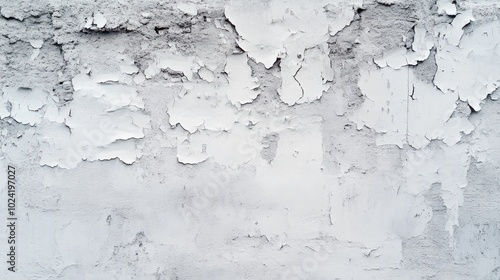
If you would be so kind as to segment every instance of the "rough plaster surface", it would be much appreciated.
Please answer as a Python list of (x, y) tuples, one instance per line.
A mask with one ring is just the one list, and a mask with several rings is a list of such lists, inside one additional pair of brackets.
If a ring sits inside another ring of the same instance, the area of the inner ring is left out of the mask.
[[(4, 260), (1, 279), (431, 279), (500, 279), (500, 104), (498, 100), (500, 81), (500, 1), (325, 0), (213, 1), (10, 1), (0, 0), (0, 166), (15, 165), (17, 169), (17, 272), (8, 271)], [(0, 172), (1, 196), (7, 198), (7, 172)], [(2, 256), (7, 255), (7, 230), (1, 230)], [(7, 218), (7, 203), (1, 202), (1, 217)]]

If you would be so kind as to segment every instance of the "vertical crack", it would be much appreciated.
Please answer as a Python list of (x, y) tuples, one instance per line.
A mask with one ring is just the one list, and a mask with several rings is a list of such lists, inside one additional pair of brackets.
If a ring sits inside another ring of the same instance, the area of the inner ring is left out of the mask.
[(302, 69), (302, 64), (298, 69), (293, 76), (294, 80), (296, 81), (301, 89), (302, 94), (300, 98), (298, 100), (302, 99), (304, 96), (304, 90), (301, 85), (301, 83), (297, 80), (296, 76), (301, 69)]
[(409, 133), (409, 105), (410, 95), (413, 99), (414, 89), (415, 89), (413, 85), (413, 90), (411, 94), (410, 93), (410, 69), (411, 68), (407, 67), (408, 71), (407, 72), (407, 97), (406, 95), (407, 102), (406, 107), (407, 105), (406, 112), (406, 141), (408, 145), (409, 143), (408, 139)]

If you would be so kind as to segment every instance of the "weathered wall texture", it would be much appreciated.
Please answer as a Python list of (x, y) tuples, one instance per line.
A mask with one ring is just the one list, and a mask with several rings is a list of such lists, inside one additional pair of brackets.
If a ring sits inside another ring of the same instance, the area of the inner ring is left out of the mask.
[[(12, 273), (3, 265), (1, 279), (445, 279), (500, 279), (500, 107), (498, 92), (500, 78), (500, 1), (408, 0), (322, 0), (146, 1), (116, 0), (112, 1), (0, 0), (0, 112), (1, 170), (6, 170), (9, 164), (17, 167), (17, 273)], [(1, 171), (0, 217), (7, 218), (7, 173)], [(1, 256), (7, 252), (7, 229), (0, 231)]]

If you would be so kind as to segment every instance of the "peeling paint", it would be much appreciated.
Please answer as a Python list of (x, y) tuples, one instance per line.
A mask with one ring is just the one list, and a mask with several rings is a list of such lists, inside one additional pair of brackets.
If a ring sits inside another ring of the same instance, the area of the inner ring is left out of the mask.
[(33, 126), (41, 122), (43, 114), (41, 110), (45, 105), (48, 95), (43, 89), (39, 88), (17, 87), (19, 88), (5, 87), (2, 90), (2, 95), (0, 101), (2, 104), (0, 108), (0, 118), (12, 117), (14, 119), (19, 123), (26, 124)]
[(238, 107), (243, 104), (250, 103), (261, 93), (257, 89), (259, 85), (255, 79), (251, 77), (251, 69), (247, 63), (247, 56), (244, 54), (234, 54), (227, 57), (225, 68), (225, 73), (227, 73), (228, 79), (228, 86), (223, 88), (222, 90), (233, 105)]
[(404, 66), (409, 65), (417, 65), (418, 62), (426, 60), (430, 54), (430, 50), (434, 45), (432, 41), (426, 39), (426, 32), (425, 27), (421, 24), (417, 24), (414, 28), (415, 32), (414, 35), (414, 39), (411, 52), (405, 48), (401, 47), (384, 52), (383, 57), (379, 59), (375, 59), (374, 62), (380, 67), (384, 67), (388, 66), (394, 69), (399, 69)]
[(181, 55), (167, 52), (165, 53), (158, 54), (156, 60), (146, 69), (144, 73), (147, 79), (150, 79), (156, 75), (160, 73), (161, 70), (170, 70), (173, 74), (180, 73), (184, 76), (189, 80), (193, 80), (193, 75), (202, 65), (196, 63), (195, 58), (191, 56), (185, 57)]
[(89, 29), (103, 29), (107, 22), (107, 20), (101, 12), (97, 11), (93, 13), (93, 16), (88, 18), (84, 28)]
[(496, 67), (499, 58), (496, 51), (500, 34), (500, 26), (496, 21), (476, 28), (469, 34), (465, 35), (457, 46), (453, 45), (443, 45), (436, 55), (436, 62), (438, 66), (438, 71), (433, 82), (442, 90), (446, 92), (457, 92), (461, 101), (467, 101), (472, 108), (478, 112), (481, 108), (481, 102), (498, 87), (498, 71)]
[[(316, 76), (320, 72), (322, 76), (323, 83), (333, 80), (330, 73), (321, 73), (324, 68), (329, 68), (328, 54), (324, 49), (328, 35), (334, 35), (352, 22), (354, 14), (352, 5), (341, 3), (335, 6), (326, 2), (305, 6), (298, 2), (288, 6), (286, 2), (272, 1), (266, 4), (248, 3), (243, 7), (235, 5), (226, 6), (225, 15), (236, 27), (239, 37), (238, 44), (253, 59), (264, 64), (266, 68), (272, 67), (277, 58), (281, 59), (280, 67), (282, 71), (282, 88), (279, 92), (281, 100), (289, 105), (313, 101), (320, 98), (324, 90), (313, 88), (309, 85), (305, 90), (296, 76), (300, 74), (305, 80), (311, 76)], [(329, 19), (331, 12), (340, 18), (335, 21)], [(250, 21), (258, 24), (250, 26), (245, 23)], [(309, 50), (319, 46), (320, 52)], [(265, 32), (270, 36), (260, 36)], [(313, 20), (315, 24), (310, 24)], [(323, 29), (316, 26), (325, 27)], [(327, 72), (332, 70), (326, 69)]]
[(62, 108), (53, 105), (46, 115), (48, 122), (44, 127), (42, 135), (42, 153), (40, 164), (54, 167), (73, 168), (80, 162), (84, 160), (91, 161), (118, 158), (129, 165), (142, 156), (134, 140), (144, 138), (144, 129), (149, 128), (150, 117), (143, 112), (144, 104), (133, 88), (119, 83), (119, 75), (111, 73), (103, 75), (97, 75), (93, 77), (83, 74), (79, 74), (73, 78), (73, 86), (75, 90), (72, 103)]
[(418, 149), (425, 147), (431, 140), (440, 139), (450, 145), (458, 143), (462, 134), (469, 134), (474, 128), (467, 119), (459, 118), (450, 119), (456, 107), (457, 94), (451, 92), (443, 93), (434, 87), (419, 80), (415, 77), (412, 70), (408, 68), (403, 68), (399, 70), (383, 69), (362, 73), (359, 82), (359, 86), (366, 99), (362, 106), (351, 119), (357, 123), (359, 130), (364, 126), (372, 128), (381, 134), (377, 139), (377, 144), (394, 144), (402, 148), (406, 143)]
[[(17, 277), (21, 279), (214, 279), (494, 279), (500, 278), (498, 181), (500, 124), (498, 39), (500, 30), (498, 2), (431, 0), (322, 1), (277, 0), (261, 1), (151, 1), (37, 2), (20, 0), (0, 3), (0, 166), (15, 165), (19, 182), (17, 211), (19, 227)], [(4, 269), (1, 279), (15, 279)], [(0, 173), (0, 180), (7, 182), (6, 173)]]

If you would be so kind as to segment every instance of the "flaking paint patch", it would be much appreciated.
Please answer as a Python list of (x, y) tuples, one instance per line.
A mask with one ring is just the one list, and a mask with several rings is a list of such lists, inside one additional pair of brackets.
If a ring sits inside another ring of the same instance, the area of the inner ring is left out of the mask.
[(45, 106), (49, 94), (41, 88), (15, 87), (4, 87), (2, 90), (2, 94), (0, 98), (0, 118), (3, 119), (7, 117), (11, 117), (19, 123), (26, 124), (33, 126), (37, 124), (42, 120), (43, 112), (41, 109)]
[(232, 105), (225, 94), (219, 92), (212, 84), (204, 83), (198, 83), (194, 84), (184, 84), (179, 93), (169, 107), (168, 112), (170, 124), (174, 126), (179, 123), (183, 128), (192, 133), (199, 129), (206, 129), (216, 131), (225, 131), (230, 130), (233, 124), (238, 118), (239, 113), (235, 106)]
[(40, 164), (53, 167), (58, 166), (62, 168), (74, 168), (82, 161), (107, 160), (117, 158), (129, 165), (142, 156), (136, 140), (144, 137), (144, 130), (150, 126), (150, 117), (143, 112), (144, 104), (134, 88), (120, 83), (120, 74), (110, 73), (91, 77), (85, 74), (78, 74), (73, 79), (73, 86), (75, 90), (72, 103), (63, 107), (59, 107), (54, 103), (46, 113), (41, 135), (41, 155)]
[(399, 69), (404, 66), (409, 65), (417, 65), (417, 63), (425, 60), (429, 57), (431, 49), (434, 45), (432, 41), (426, 38), (426, 30), (423, 24), (419, 23), (414, 26), (414, 40), (412, 46), (412, 51), (408, 51), (405, 47), (401, 47), (389, 50), (383, 53), (383, 57), (378, 59), (374, 59), (374, 62), (380, 67), (386, 67), (388, 66), (394, 69)]
[(107, 20), (101, 12), (97, 11), (95, 11), (92, 16), (87, 18), (87, 22), (85, 24), (84, 28), (93, 30), (100, 29), (104, 28), (107, 22)]
[[(334, 35), (350, 24), (354, 16), (353, 4), (344, 2), (334, 5), (324, 1), (316, 2), (312, 5), (305, 5), (299, 1), (293, 1), (289, 3), (281, 1), (272, 1), (267, 3), (255, 3), (249, 2), (244, 4), (235, 2), (225, 8), (225, 15), (235, 26), (239, 36), (238, 44), (253, 59), (264, 64), (266, 68), (271, 68), (277, 59), (281, 59), (280, 65), (282, 78), (282, 87), (279, 91), (281, 100), (290, 106), (299, 103), (310, 102), (320, 98), (326, 89), (317, 83), (303, 87), (298, 77), (302, 77), (302, 83), (309, 82), (309, 76), (322, 77), (322, 84), (332, 80), (331, 73), (321, 73), (325, 67), (330, 68), (328, 53), (323, 50), (329, 35)], [(322, 52), (308, 51), (319, 46)], [(331, 13), (336, 16), (335, 20), (330, 20)], [(256, 23), (250, 26), (246, 22)], [(264, 33), (269, 36), (260, 36)]]
[(364, 125), (374, 129), (381, 134), (377, 139), (377, 145), (394, 144), (402, 148), (406, 143), (417, 149), (425, 147), (431, 140), (439, 139), (450, 145), (458, 143), (463, 133), (468, 135), (474, 128), (467, 118), (451, 117), (456, 107), (457, 95), (452, 92), (444, 93), (432, 86), (417, 79), (410, 68), (405, 67), (398, 70), (393, 70), (389, 68), (378, 69), (361, 73), (359, 86), (366, 99), (362, 106), (351, 119), (357, 124), (360, 130)]
[(437, 183), (441, 184), (441, 196), (446, 207), (448, 216), (447, 222), (444, 228), (450, 233), (450, 247), (453, 243), (454, 228), (458, 225), (458, 214), (459, 208), (463, 203), (463, 190), (467, 185), (467, 172), (469, 168), (470, 158), (469, 146), (462, 144), (457, 144), (453, 146), (441, 145), (440, 149), (428, 149), (413, 151), (409, 151), (407, 155), (409, 159), (405, 167), (408, 181), (407, 190), (411, 195), (419, 195), (430, 189), (433, 183)]
[(193, 80), (193, 74), (196, 73), (201, 66), (201, 62), (196, 61), (194, 56), (184, 56), (175, 52), (175, 51), (169, 51), (157, 54), (154, 62), (150, 64), (148, 68), (145, 69), (144, 73), (147, 79), (151, 79), (158, 74), (163, 70), (169, 71), (173, 74), (178, 73), (182, 75), (188, 79), (186, 80)]
[(445, 92), (456, 92), (462, 101), (466, 101), (473, 109), (477, 111), (481, 109), (481, 102), (499, 86), (498, 80), (500, 74), (496, 66), (499, 62), (498, 49), (498, 43), (500, 39), (500, 26), (498, 22), (493, 22), (477, 27), (471, 32), (463, 37), (459, 44), (455, 45), (450, 45), (446, 44), (442, 45), (436, 55), (436, 62), (438, 66), (438, 70), (434, 79), (434, 83)]
[(224, 73), (227, 73), (228, 85), (222, 88), (222, 90), (233, 105), (238, 107), (244, 104), (251, 103), (261, 93), (257, 89), (259, 85), (256, 79), (251, 77), (251, 69), (247, 62), (248, 59), (246, 54), (234, 54), (227, 57)]

